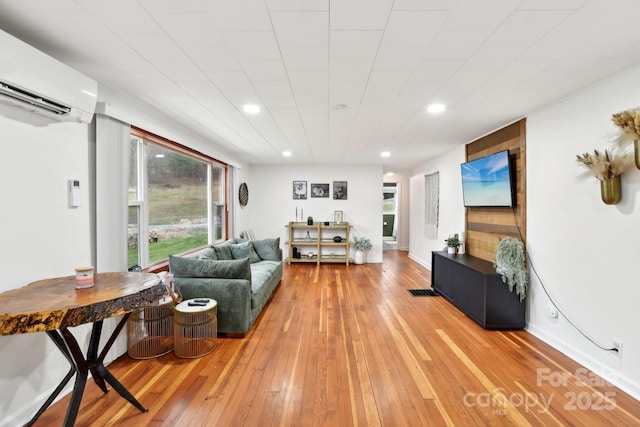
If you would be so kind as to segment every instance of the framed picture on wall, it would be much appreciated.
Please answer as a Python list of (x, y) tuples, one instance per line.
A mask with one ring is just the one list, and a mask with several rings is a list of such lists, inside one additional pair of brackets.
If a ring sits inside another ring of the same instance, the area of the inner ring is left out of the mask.
[(347, 181), (334, 181), (333, 184), (333, 199), (336, 200), (347, 200)]
[(307, 199), (307, 181), (293, 181), (293, 198), (294, 200), (298, 200)]
[(312, 183), (311, 186), (311, 197), (314, 198), (328, 198), (329, 196), (329, 184), (316, 184)]

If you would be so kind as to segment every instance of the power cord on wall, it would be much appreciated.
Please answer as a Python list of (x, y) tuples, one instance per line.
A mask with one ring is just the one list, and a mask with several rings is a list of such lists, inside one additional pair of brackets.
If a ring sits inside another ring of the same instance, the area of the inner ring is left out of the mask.
[[(600, 349), (607, 351), (618, 352), (618, 349), (614, 347), (608, 348), (600, 344), (587, 334), (579, 327), (560, 309), (547, 290), (545, 285), (535, 268), (528, 250), (525, 250), (525, 255), (530, 267), (541, 286), (548, 299), (562, 317), (584, 337)], [(512, 210), (514, 217), (514, 222), (518, 231), (521, 241), (525, 241), (517, 221), (516, 211), (514, 207)]]

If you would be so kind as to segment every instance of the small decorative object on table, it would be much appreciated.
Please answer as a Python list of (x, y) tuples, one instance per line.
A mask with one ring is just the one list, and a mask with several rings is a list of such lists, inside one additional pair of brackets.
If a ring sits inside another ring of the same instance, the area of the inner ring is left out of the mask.
[(343, 211), (334, 211), (334, 222), (338, 224), (342, 223), (344, 218), (343, 217)]
[(94, 266), (88, 267), (79, 267), (75, 269), (76, 273), (76, 280), (75, 289), (82, 289), (89, 288), (94, 286)]
[(450, 235), (445, 241), (447, 244), (448, 253), (453, 254), (455, 254), (458, 247), (460, 246), (459, 236), (457, 233), (453, 235)]
[(307, 225), (313, 225), (313, 218), (312, 216), (308, 216), (307, 219)]

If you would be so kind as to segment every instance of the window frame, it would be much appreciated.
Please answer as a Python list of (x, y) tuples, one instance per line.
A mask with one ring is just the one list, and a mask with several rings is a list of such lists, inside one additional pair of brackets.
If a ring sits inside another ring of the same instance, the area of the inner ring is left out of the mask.
[[(138, 239), (139, 255), (143, 259), (148, 259), (149, 245), (148, 240), (140, 237), (148, 235), (148, 223), (149, 219), (148, 204), (146, 200), (148, 183), (147, 178), (147, 143), (151, 143), (184, 156), (203, 162), (207, 164), (208, 236), (208, 245), (228, 239), (229, 231), (229, 165), (226, 163), (179, 143), (132, 125), (130, 132), (131, 138), (138, 138), (142, 140), (142, 149), (138, 151), (138, 178), (137, 182), (138, 199), (134, 201), (128, 200), (127, 209), (134, 207), (138, 209), (139, 221), (139, 235)], [(223, 238), (213, 242), (213, 216), (212, 208), (215, 203), (213, 199), (212, 176), (214, 167), (222, 169), (224, 182), (223, 187), (224, 192), (223, 199), (224, 206), (223, 211)], [(142, 268), (143, 271), (155, 273), (168, 269), (168, 258)], [(204, 246), (188, 251), (185, 255), (200, 251)]]

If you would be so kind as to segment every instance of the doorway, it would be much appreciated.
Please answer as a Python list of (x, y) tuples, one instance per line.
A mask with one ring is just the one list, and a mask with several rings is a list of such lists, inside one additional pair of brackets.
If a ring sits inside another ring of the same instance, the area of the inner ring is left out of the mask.
[(399, 195), (397, 183), (390, 182), (388, 183), (383, 183), (383, 216), (382, 220), (383, 240), (383, 249), (397, 249), (398, 208), (398, 195)]

